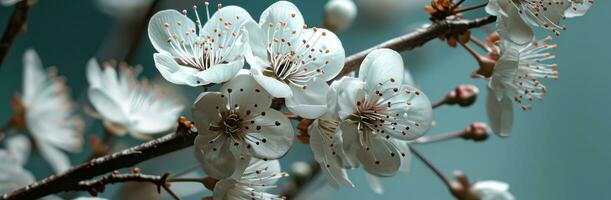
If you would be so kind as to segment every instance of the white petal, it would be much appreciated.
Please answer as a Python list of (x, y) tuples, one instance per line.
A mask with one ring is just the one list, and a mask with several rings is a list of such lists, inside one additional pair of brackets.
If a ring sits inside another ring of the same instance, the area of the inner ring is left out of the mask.
[(569, 18), (578, 17), (585, 15), (586, 13), (593, 4), (591, 3), (587, 0), (581, 0), (581, 3), (576, 3), (574, 2), (579, 0), (573, 0), (572, 6), (566, 9), (564, 13), (565, 17)]
[(277, 159), (286, 154), (292, 144), (294, 136), (294, 130), (288, 118), (281, 112), (271, 109), (269, 109), (255, 118), (250, 120), (254, 121), (253, 125), (246, 129), (246, 142), (250, 145), (250, 149), (257, 158), (264, 159)]
[(513, 113), (512, 104), (511, 100), (505, 97), (499, 102), (494, 94), (494, 91), (488, 89), (487, 110), (488, 118), (489, 118), (492, 130), (500, 136), (504, 137), (509, 136), (512, 128), (513, 118)]
[(128, 124), (131, 122), (129, 118), (120, 103), (116, 101), (105, 93), (99, 88), (90, 88), (88, 91), (89, 98), (96, 111), (102, 115), (105, 119), (109, 120), (114, 123), (123, 124)]
[[(307, 51), (302, 57), (309, 57), (311, 56), (317, 60), (308, 60), (303, 67), (309, 71), (320, 69), (322, 74), (317, 78), (327, 81), (333, 79), (342, 69), (345, 63), (345, 51), (339, 38), (331, 31), (324, 29), (317, 29), (317, 31), (313, 31), (313, 29), (305, 29), (297, 42), (305, 40), (311, 45), (309, 49), (315, 49), (315, 51)], [(303, 50), (303, 46), (295, 45), (293, 47)]]
[(272, 97), (248, 74), (239, 74), (234, 78), (230, 81), (226, 83), (221, 87), (221, 91), (227, 96), (229, 101), (228, 105), (235, 108), (237, 104), (238, 112), (243, 116), (251, 115), (253, 116), (264, 111), (268, 110), (272, 102)]
[(51, 166), (57, 175), (58, 174), (63, 173), (69, 169), (71, 165), (68, 156), (63, 152), (48, 144), (42, 143), (37, 143), (37, 146), (39, 151), (42, 156)]
[(7, 152), (3, 150), (0, 150), (0, 193), (3, 194), (11, 192), (34, 182), (35, 180), (32, 174), (17, 164), (12, 156)]
[(162, 110), (154, 109), (132, 113), (131, 117), (134, 121), (134, 124), (129, 128), (134, 131), (145, 134), (149, 134), (158, 133), (169, 130), (175, 126), (177, 120), (179, 115), (183, 109), (183, 106), (177, 105), (168, 105)]
[(15, 159), (20, 166), (23, 166), (27, 161), (29, 157), (31, 150), (31, 144), (29, 139), (24, 135), (17, 135), (12, 137), (11, 137), (6, 140), (6, 147), (9, 152), (15, 157)]
[[(195, 23), (189, 18), (179, 12), (175, 10), (164, 10), (158, 12), (152, 16), (149, 22), (148, 28), (148, 32), (149, 38), (152, 44), (156, 50), (160, 53), (168, 53), (172, 55), (176, 55), (177, 54), (170, 43), (166, 41), (173, 36), (173, 35), (177, 37), (175, 40), (179, 41), (183, 40), (184, 33), (190, 32), (196, 28)], [(168, 27), (164, 26), (168, 25)]]
[(199, 95), (192, 107), (192, 112), (193, 120), (200, 134), (208, 132), (210, 128), (210, 123), (218, 123), (221, 118), (218, 113), (222, 112), (227, 111), (227, 99), (221, 93), (215, 92), (204, 92)]
[(368, 173), (366, 173), (366, 175), (367, 181), (371, 189), (377, 194), (382, 194), (384, 193), (384, 189), (380, 181), (380, 178), (376, 176), (374, 176)]
[(365, 83), (355, 78), (348, 77), (344, 77), (338, 81), (333, 82), (330, 88), (337, 88), (333, 90), (337, 92), (337, 103), (338, 115), (341, 119), (345, 119), (356, 111), (356, 101), (361, 100), (365, 97), (364, 87), (365, 89)]
[(386, 131), (396, 138), (404, 140), (413, 140), (425, 134), (432, 125), (433, 117), (432, 106), (427, 96), (419, 90), (405, 85), (403, 87), (403, 91), (398, 91), (406, 94), (400, 95), (394, 97), (390, 99), (391, 104), (398, 104), (398, 105), (389, 109), (390, 115), (396, 115), (398, 126), (386, 126)]
[(470, 188), (471, 192), (481, 199), (484, 200), (513, 200), (516, 198), (508, 191), (510, 186), (506, 183), (497, 181), (477, 181)]
[(367, 142), (365, 143), (366, 147), (361, 146), (357, 151), (357, 157), (365, 170), (373, 175), (385, 177), (392, 176), (396, 174), (401, 165), (401, 156), (397, 149), (395, 148), (393, 144), (383, 137), (379, 135), (374, 135), (370, 133), (362, 133), (365, 134), (370, 134), (367, 139)]
[[(204, 23), (203, 30), (206, 35), (215, 33), (219, 31), (227, 33), (220, 36), (216, 41), (224, 41), (228, 39), (228, 37), (234, 37), (228, 31), (232, 31), (237, 33), (244, 25), (246, 23), (250, 21), (254, 22), (254, 21), (248, 12), (242, 8), (237, 6), (229, 5), (230, 6), (225, 6), (215, 12), (205, 24)], [(228, 24), (232, 24), (229, 27)], [(205, 36), (203, 35), (200, 34), (200, 36)], [(226, 26), (229, 30), (225, 28)]]
[(501, 38), (505, 38), (515, 43), (520, 44), (525, 44), (532, 41), (534, 38), (534, 34), (532, 30), (528, 24), (523, 20), (519, 14), (519, 10), (512, 5), (507, 5), (507, 9), (503, 9), (507, 14), (507, 16), (498, 16), (497, 21), (497, 30)]
[(274, 78), (266, 76), (262, 73), (262, 71), (256, 68), (251, 68), (251, 72), (253, 77), (257, 82), (260, 85), (273, 97), (282, 98), (290, 97), (292, 94), (291, 88), (285, 83), (282, 82)]
[(99, 65), (96, 59), (95, 58), (91, 58), (88, 62), (86, 76), (87, 74), (87, 79), (91, 87), (101, 87), (102, 85), (102, 79), (101, 81), (102, 74), (102, 70)]
[(199, 71), (197, 69), (189, 67), (185, 67), (177, 64), (173, 57), (167, 53), (155, 53), (154, 55), (155, 65), (163, 77), (170, 82), (177, 84), (182, 84), (192, 86), (197, 86), (209, 84), (209, 83), (195, 76)]
[[(403, 61), (399, 53), (393, 50), (387, 49), (377, 49), (368, 54), (363, 61), (359, 70), (359, 79), (365, 82), (367, 91), (372, 92), (379, 87), (379, 84), (384, 84), (386, 87), (380, 87), (380, 91), (389, 86), (403, 84), (404, 68)], [(394, 83), (390, 80), (394, 80)]]
[[(295, 31), (299, 32), (302, 30), (305, 23), (301, 13), (297, 7), (293, 3), (286, 1), (279, 1), (269, 6), (266, 10), (265, 9), (262, 13), (260, 17), (259, 24), (262, 29), (264, 33), (274, 33), (274, 34), (268, 34), (268, 41), (272, 41), (273, 37), (278, 38), (291, 38), (292, 32)], [(287, 24), (283, 27), (279, 29), (281, 22)], [(275, 29), (269, 31), (271, 23), (272, 25), (271, 29)], [(275, 33), (274, 30), (278, 30)]]
[(337, 188), (339, 183), (340, 183), (347, 187), (355, 187), (349, 179), (345, 169), (343, 167), (343, 163), (342, 159), (346, 156), (342, 148), (341, 135), (337, 134), (342, 132), (333, 131), (332, 135), (328, 135), (332, 133), (323, 133), (318, 124), (320, 120), (315, 120), (308, 130), (310, 137), (310, 145), (316, 161), (319, 162), (321, 169), (327, 180), (333, 187)]
[(294, 113), (304, 118), (313, 119), (317, 118), (323, 115), (327, 110), (327, 94), (329, 90), (329, 87), (324, 80), (315, 80), (305, 84), (306, 88), (290, 85), (293, 95), (286, 99), (286, 105), (289, 110)]
[(244, 64), (243, 58), (238, 60), (234, 61), (224, 64), (218, 64), (214, 65), (206, 70), (201, 71), (195, 74), (198, 77), (206, 82), (211, 83), (220, 83), (227, 82), (237, 74), (242, 68)]
[(40, 58), (34, 49), (28, 49), (25, 53), (23, 58), (24, 66), (24, 77), (23, 81), (24, 89), (23, 100), (26, 105), (28, 105), (42, 88), (45, 87), (45, 83), (48, 79), (43, 68)]
[(233, 189), (237, 183), (237, 181), (233, 179), (223, 179), (221, 180), (215, 184), (213, 191), (213, 199), (216, 200), (224, 200), (229, 198), (226, 198), (228, 191), (232, 189)]
[(226, 178), (232, 175), (236, 166), (236, 164), (233, 153), (229, 149), (232, 144), (232, 142), (222, 136), (217, 138), (218, 134), (208, 133), (205, 134), (199, 133), (194, 142), (195, 146), (194, 150), (195, 156), (199, 162), (201, 167), (208, 176), (218, 179)]
[(266, 46), (267, 42), (267, 37), (265, 33), (258, 24), (253, 21), (249, 21), (244, 24), (244, 26), (248, 34), (249, 39), (248, 40), (248, 44), (245, 51), (245, 57), (247, 61), (251, 65), (259, 65), (255, 63), (254, 57), (259, 58), (263, 62), (265, 66), (269, 65), (268, 60), (267, 54), (268, 52)]

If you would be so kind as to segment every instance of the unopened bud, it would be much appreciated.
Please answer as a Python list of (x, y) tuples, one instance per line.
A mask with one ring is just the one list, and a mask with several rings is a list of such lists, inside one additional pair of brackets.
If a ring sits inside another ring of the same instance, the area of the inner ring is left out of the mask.
[(357, 13), (357, 9), (355, 3), (351, 0), (330, 0), (325, 6), (324, 27), (334, 32), (340, 32), (347, 29), (352, 23), (356, 17)]
[(457, 104), (462, 107), (467, 107), (471, 105), (476, 101), (479, 90), (476, 86), (468, 84), (464, 84), (466, 85), (461, 85), (455, 88), (455, 90), (449, 93), (446, 97), (446, 102), (448, 105), (452, 105)]
[(310, 176), (312, 172), (312, 168), (311, 167), (308, 163), (301, 161), (296, 161), (298, 162), (294, 162), (291, 166), (291, 175), (292, 175), (297, 179), (301, 179), (306, 178)]
[(470, 125), (466, 128), (465, 129), (461, 137), (466, 140), (472, 140), (477, 142), (484, 141), (488, 138), (488, 133), (492, 131), (491, 130), (487, 125), (487, 124), (480, 122), (475, 122)]

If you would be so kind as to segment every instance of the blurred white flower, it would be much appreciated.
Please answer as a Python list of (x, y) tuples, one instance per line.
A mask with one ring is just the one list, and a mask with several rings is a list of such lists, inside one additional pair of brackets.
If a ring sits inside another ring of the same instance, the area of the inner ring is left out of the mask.
[(153, 0), (96, 0), (95, 2), (97, 6), (101, 11), (110, 16), (116, 17), (123, 20), (128, 20), (133, 19), (133, 15), (134, 16), (145, 14), (146, 7), (150, 6), (153, 2)]
[(347, 29), (353, 22), (356, 17), (357, 13), (357, 8), (355, 4), (352, 0), (329, 0), (326, 4), (324, 8), (325, 13), (324, 18), (324, 26), (334, 32), (340, 32)]
[(26, 125), (36, 142), (36, 147), (42, 155), (57, 173), (67, 170), (70, 166), (70, 160), (60, 149), (72, 152), (80, 152), (82, 145), (82, 137), (81, 133), (83, 128), (82, 120), (73, 113), (73, 103), (70, 99), (69, 93), (63, 79), (56, 76), (57, 70), (54, 68), (50, 68), (47, 74), (43, 69), (40, 58), (34, 50), (27, 50), (24, 56), (24, 93), (20, 100), (25, 111), (25, 119)]
[(192, 6), (197, 20), (194, 21), (187, 17), (186, 9), (181, 13), (175, 10), (166, 10), (156, 13), (149, 22), (148, 31), (150, 41), (158, 52), (154, 56), (156, 67), (167, 80), (173, 83), (194, 86), (198, 86), (226, 82), (238, 73), (244, 64), (243, 52), (248, 38), (243, 29), (244, 23), (253, 21), (248, 12), (238, 6), (229, 6), (221, 8), (210, 18), (207, 1), (206, 10), (207, 21), (203, 25), (197, 10), (197, 6)]
[(506, 183), (497, 181), (477, 181), (472, 185), (470, 189), (471, 193), (478, 197), (481, 200), (513, 200), (516, 198), (508, 191), (510, 186)]
[(262, 13), (258, 25), (253, 22), (245, 24), (249, 34), (249, 49), (246, 53), (246, 59), (251, 67), (251, 72), (256, 81), (268, 92), (274, 97), (286, 98), (286, 105), (289, 110), (302, 117), (312, 119), (320, 116), (326, 112), (326, 97), (329, 86), (325, 83), (336, 76), (342, 69), (345, 59), (345, 53), (340, 41), (335, 34), (325, 29), (312, 28), (308, 29), (300, 12), (294, 4), (286, 1), (280, 1), (273, 4)]
[(136, 138), (145, 139), (150, 139), (150, 134), (159, 133), (173, 128), (179, 115), (184, 107), (178, 103), (175, 97), (165, 95), (157, 88), (149, 84), (146, 80), (138, 81), (136, 78), (139, 72), (139, 69), (134, 69), (124, 64), (120, 64), (120, 66), (114, 66), (110, 63), (105, 63), (103, 70), (95, 59), (90, 59), (87, 68), (87, 76), (90, 86), (88, 92), (91, 103), (104, 121), (105, 125), (113, 134), (122, 135), (129, 133)]
[(410, 140), (420, 137), (430, 128), (432, 121), (432, 110), (430, 102), (424, 94), (417, 89), (405, 84), (403, 80), (404, 76), (403, 60), (397, 52), (389, 49), (379, 49), (373, 51), (366, 57), (361, 65), (358, 78), (345, 77), (332, 84), (339, 84), (337, 94), (337, 105), (338, 115), (341, 120), (340, 127), (342, 132), (343, 146), (345, 151), (350, 154), (349, 158), (355, 158), (370, 174), (378, 176), (392, 176), (398, 171), (407, 154), (404, 144), (399, 144), (392, 139)]
[(21, 0), (0, 0), (0, 4), (4, 6), (10, 6), (16, 4), (18, 2), (23, 1)]
[(567, 29), (565, 26), (560, 25), (560, 20), (569, 17), (575, 17), (584, 15), (588, 8), (593, 4), (593, 0), (523, 0), (519, 1), (507, 0), (490, 0), (485, 10), (490, 14), (498, 17), (497, 22), (497, 28), (499, 33), (502, 37), (519, 44), (524, 44), (532, 41), (534, 36), (533, 31), (528, 24), (548, 29), (558, 36), (561, 30)]
[(488, 116), (490, 120), (493, 131), (501, 136), (506, 136), (510, 133), (513, 119), (512, 101), (521, 104), (521, 109), (526, 110), (531, 108), (530, 102), (535, 99), (542, 99), (547, 90), (546, 86), (541, 83), (540, 79), (558, 79), (557, 65), (543, 62), (556, 57), (546, 51), (557, 47), (557, 45), (550, 45), (545, 43), (552, 40), (551, 36), (547, 38), (524, 45), (517, 45), (511, 42), (501, 40), (500, 57), (495, 66), (488, 86)]
[(219, 179), (227, 177), (235, 172), (239, 173), (243, 172), (252, 156), (262, 159), (277, 159), (284, 155), (291, 147), (294, 136), (294, 131), (289, 120), (283, 113), (270, 108), (272, 97), (260, 87), (254, 79), (245, 70), (221, 87), (221, 92), (204, 92), (197, 99), (192, 108), (193, 119), (199, 133), (195, 140), (195, 153), (204, 170), (209, 176)]
[(367, 17), (378, 23), (382, 23), (396, 19), (403, 14), (415, 9), (420, 9), (424, 6), (427, 1), (417, 0), (355, 0), (356, 4), (357, 4), (360, 11)]
[(16, 135), (9, 138), (5, 141), (5, 146), (6, 150), (14, 159), (17, 163), (18, 165), (23, 166), (27, 161), (30, 155), (31, 149), (31, 143), (27, 136), (23, 135)]
[(0, 194), (4, 194), (13, 191), (29, 184), (35, 181), (33, 175), (28, 171), (22, 168), (20, 161), (15, 160), (15, 156), (8, 151), (0, 149)]
[(251, 159), (248, 167), (243, 174), (237, 174), (229, 178), (223, 179), (216, 183), (213, 193), (213, 198), (216, 200), (280, 200), (285, 198), (278, 195), (267, 193), (268, 189), (276, 187), (275, 184), (279, 178), (288, 176), (288, 174), (281, 171), (279, 160), (266, 161), (258, 159)]

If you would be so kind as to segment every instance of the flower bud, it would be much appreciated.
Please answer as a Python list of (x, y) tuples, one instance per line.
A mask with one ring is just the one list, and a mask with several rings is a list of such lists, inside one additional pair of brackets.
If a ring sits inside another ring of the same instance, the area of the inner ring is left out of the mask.
[(340, 32), (347, 29), (351, 25), (355, 18), (357, 14), (357, 10), (356, 6), (352, 0), (330, 0), (324, 7), (325, 12), (324, 19), (324, 27), (334, 32)]
[(466, 85), (459, 85), (459, 86), (455, 88), (455, 90), (451, 92), (446, 96), (446, 100), (448, 105), (452, 105), (457, 104), (462, 107), (467, 107), (471, 105), (476, 101), (479, 90), (476, 86), (468, 84), (464, 84)]
[(485, 123), (479, 122), (475, 122), (470, 125), (466, 128), (465, 129), (462, 136), (461, 137), (466, 140), (473, 140), (477, 142), (483, 141), (487, 139), (488, 137), (488, 133), (491, 132), (490, 128)]
[(300, 179), (305, 178), (310, 176), (312, 172), (312, 168), (311, 167), (308, 163), (301, 161), (296, 161), (298, 162), (294, 162), (291, 166), (291, 173), (296, 179)]

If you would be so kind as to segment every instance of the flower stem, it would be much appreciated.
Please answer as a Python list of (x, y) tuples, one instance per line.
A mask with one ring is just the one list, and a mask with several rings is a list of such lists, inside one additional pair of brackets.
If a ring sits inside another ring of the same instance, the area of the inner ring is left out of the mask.
[(467, 44), (465, 43), (459, 42), (459, 44), (465, 48), (475, 59), (479, 61), (481, 60), (481, 56), (477, 51)]
[(447, 99), (445, 98), (433, 104), (432, 107), (434, 109), (439, 108), (441, 106), (446, 104), (447, 103)]
[(473, 36), (472, 37), (471, 35), (470, 40), (474, 43), (479, 47), (484, 50), (489, 51), (489, 50), (484, 43), (480, 40)]
[(455, 10), (457, 8), (463, 3), (466, 1), (464, 0), (459, 0), (459, 2), (458, 2), (452, 6), (451, 10)]
[(445, 175), (437, 168), (426, 158), (414, 148), (413, 147), (408, 145), (409, 148), (414, 155), (419, 159), (430, 169), (444, 182), (449, 189), (451, 189), (451, 180)]
[(488, 3), (482, 3), (484, 4), (479, 4), (477, 5), (464, 8), (460, 9), (454, 10), (453, 14), (457, 14), (473, 10), (482, 8), (487, 6)]
[(414, 144), (427, 144), (444, 141), (460, 137), (466, 132), (462, 131), (458, 131), (456, 132), (452, 132), (443, 134), (439, 134), (431, 136), (426, 137), (422, 137), (411, 142)]

